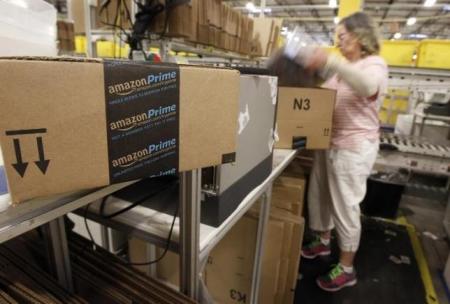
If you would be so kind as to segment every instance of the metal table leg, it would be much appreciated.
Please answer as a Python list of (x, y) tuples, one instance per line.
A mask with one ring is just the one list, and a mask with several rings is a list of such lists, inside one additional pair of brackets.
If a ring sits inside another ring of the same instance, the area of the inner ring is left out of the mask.
[(199, 241), (200, 219), (201, 182), (201, 170), (197, 169), (195, 170), (181, 173), (180, 178), (180, 291), (192, 298), (198, 301), (199, 293)]
[(270, 212), (270, 207), (272, 188), (271, 184), (266, 191), (262, 196), (259, 216), (258, 225), (256, 245), (252, 277), (252, 284), (250, 298), (249, 303), (258, 303), (259, 289), (260, 280), (261, 272), (261, 267), (263, 255), (264, 243), (264, 239)]
[(73, 293), (73, 285), (72, 276), (68, 246), (65, 228), (64, 217), (60, 217), (48, 223), (45, 227), (48, 253), (50, 267), (52, 272), (57, 279), (60, 285), (69, 291)]

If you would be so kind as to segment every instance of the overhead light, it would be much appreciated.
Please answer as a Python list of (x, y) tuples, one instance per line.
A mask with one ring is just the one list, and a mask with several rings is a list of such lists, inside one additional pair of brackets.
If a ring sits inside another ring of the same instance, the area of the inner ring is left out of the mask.
[(436, 0), (425, 0), (424, 5), (424, 7), (432, 7), (436, 2)]
[[(249, 12), (254, 13), (260, 13), (262, 12), (261, 8), (256, 8), (253, 2), (249, 2), (246, 4), (246, 8)], [(272, 11), (272, 9), (270, 8), (264, 8), (264, 13), (271, 13)]]
[(403, 35), (399, 32), (398, 32), (394, 34), (394, 38), (396, 39), (400, 39), (402, 36)]
[(329, 0), (329, 7), (333, 8), (337, 8), (337, 0)]
[(306, 47), (307, 44), (305, 42), (301, 42), (301, 46), (304, 47)]
[(334, 20), (334, 24), (338, 24), (340, 20), (340, 18), (336, 16), (335, 18), (334, 16), (333, 22)]
[(409, 19), (408, 17), (406, 24), (409, 26), (411, 26), (415, 24), (417, 20), (416, 19), (415, 17), (410, 17)]
[(412, 34), (408, 35), (409, 38), (418, 39), (423, 39), (428, 37), (428, 35), (424, 34)]
[(248, 2), (246, 5), (246, 9), (250, 11), (254, 11), (256, 8), (253, 2)]

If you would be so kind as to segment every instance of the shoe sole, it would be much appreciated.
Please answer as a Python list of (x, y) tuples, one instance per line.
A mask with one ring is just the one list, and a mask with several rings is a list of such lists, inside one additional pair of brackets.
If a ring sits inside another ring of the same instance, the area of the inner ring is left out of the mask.
[(357, 283), (357, 279), (353, 279), (355, 280), (350, 281), (339, 287), (333, 288), (328, 288), (321, 285), (319, 280), (316, 280), (317, 285), (323, 290), (330, 292), (336, 292), (346, 287), (350, 287), (356, 285)]
[(303, 258), (310, 259), (315, 259), (316, 257), (323, 256), (329, 256), (331, 253), (331, 251), (323, 251), (325, 252), (321, 252), (315, 255), (310, 255), (312, 256), (305, 255), (302, 251), (301, 255)]

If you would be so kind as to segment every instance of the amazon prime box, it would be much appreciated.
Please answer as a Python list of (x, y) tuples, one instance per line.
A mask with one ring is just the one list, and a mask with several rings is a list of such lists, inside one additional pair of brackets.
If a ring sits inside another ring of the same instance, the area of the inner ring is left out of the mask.
[(122, 61), (93, 60), (66, 58), (0, 58), (0, 142), (4, 159), (9, 190), (14, 203), (41, 196), (103, 186), (149, 176), (179, 172), (233, 161), (236, 143), (239, 91), (239, 72), (235, 70)]

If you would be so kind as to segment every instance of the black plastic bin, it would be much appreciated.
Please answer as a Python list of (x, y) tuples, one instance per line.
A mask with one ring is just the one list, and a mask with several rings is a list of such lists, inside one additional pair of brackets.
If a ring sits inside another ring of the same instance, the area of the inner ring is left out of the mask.
[(396, 219), (401, 198), (405, 188), (405, 183), (401, 179), (386, 175), (372, 175), (367, 181), (367, 191), (364, 199), (361, 204), (361, 210), (364, 215), (392, 219)]

